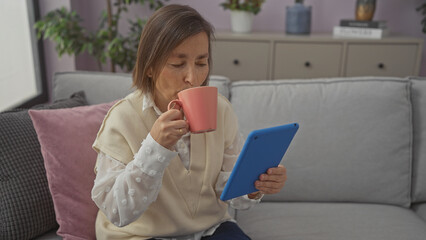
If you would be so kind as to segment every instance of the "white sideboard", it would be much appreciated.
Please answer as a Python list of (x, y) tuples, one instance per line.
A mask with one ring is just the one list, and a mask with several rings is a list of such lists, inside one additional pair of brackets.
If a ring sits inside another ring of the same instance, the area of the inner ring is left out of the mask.
[(421, 61), (423, 43), (422, 39), (410, 37), (392, 36), (379, 39), (334, 38), (331, 34), (316, 34), (301, 36), (293, 36), (277, 33), (258, 33), (240, 34), (224, 32), (216, 32), (216, 38), (213, 42), (212, 55), (213, 63), (212, 74), (225, 75), (234, 81), (244, 80), (282, 79), (357, 76), (393, 76), (397, 77), (414, 76), (419, 74)]

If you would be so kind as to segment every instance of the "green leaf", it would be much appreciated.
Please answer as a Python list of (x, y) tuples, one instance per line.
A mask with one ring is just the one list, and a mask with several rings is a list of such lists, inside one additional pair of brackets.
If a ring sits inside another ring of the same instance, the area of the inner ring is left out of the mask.
[(254, 13), (255, 15), (259, 13), (261, 9), (262, 4), (266, 1), (264, 0), (245, 0), (241, 2), (238, 0), (228, 0), (220, 4), (225, 10), (238, 10), (250, 12)]
[(90, 43), (87, 45), (88, 53), (91, 54), (93, 53), (93, 45), (94, 44)]

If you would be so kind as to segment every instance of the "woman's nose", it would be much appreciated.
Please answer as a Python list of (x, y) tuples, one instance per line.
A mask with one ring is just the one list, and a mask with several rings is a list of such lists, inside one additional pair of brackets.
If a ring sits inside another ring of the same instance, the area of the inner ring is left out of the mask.
[(196, 81), (196, 78), (195, 69), (191, 67), (190, 67), (187, 72), (185, 78), (185, 82), (191, 85), (191, 86), (195, 86), (194, 85)]

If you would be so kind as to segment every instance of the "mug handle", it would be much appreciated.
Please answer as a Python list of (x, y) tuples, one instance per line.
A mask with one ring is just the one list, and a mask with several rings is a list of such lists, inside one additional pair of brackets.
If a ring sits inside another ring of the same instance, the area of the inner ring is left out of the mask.
[(174, 99), (176, 100), (172, 100), (168, 105), (168, 110), (172, 109), (176, 109), (178, 110), (182, 109), (182, 105), (183, 106), (181, 101), (178, 99)]
[[(176, 100), (172, 100), (168, 105), (168, 110), (173, 109), (175, 109), (179, 110), (183, 109), (182, 101), (178, 100), (180, 99), (174, 99)], [(187, 118), (186, 121), (189, 126), (189, 122)]]

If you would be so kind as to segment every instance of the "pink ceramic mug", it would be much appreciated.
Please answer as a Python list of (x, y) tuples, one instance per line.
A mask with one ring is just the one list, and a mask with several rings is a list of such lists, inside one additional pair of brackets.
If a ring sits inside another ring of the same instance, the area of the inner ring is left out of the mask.
[(217, 114), (217, 87), (203, 86), (201, 87), (196, 87), (187, 89), (182, 91), (178, 93), (178, 98), (170, 102), (168, 106), (169, 110), (176, 107), (182, 108), (186, 118), (189, 125), (189, 130), (193, 133), (200, 133), (212, 131), (216, 130)]

